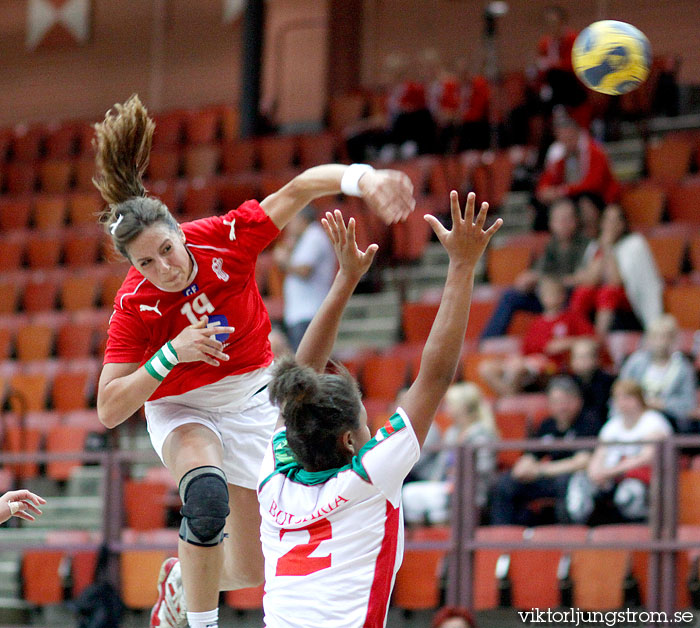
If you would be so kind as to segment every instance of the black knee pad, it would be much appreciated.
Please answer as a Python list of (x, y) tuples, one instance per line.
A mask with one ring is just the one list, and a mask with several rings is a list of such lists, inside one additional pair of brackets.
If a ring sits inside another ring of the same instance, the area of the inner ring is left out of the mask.
[(182, 520), (179, 533), (181, 539), (188, 543), (199, 546), (214, 546), (222, 542), (224, 535), (223, 531), (226, 519), (230, 511), (228, 501), (229, 497), (226, 479), (222, 470), (213, 466), (202, 466), (188, 471), (182, 478), (179, 485), (179, 493), (183, 506), (181, 510)]

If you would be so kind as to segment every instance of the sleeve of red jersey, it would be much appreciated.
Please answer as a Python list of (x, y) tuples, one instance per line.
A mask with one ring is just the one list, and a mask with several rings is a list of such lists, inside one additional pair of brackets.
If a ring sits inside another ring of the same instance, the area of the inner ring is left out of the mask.
[(280, 233), (278, 229), (256, 200), (250, 200), (245, 202), (237, 208), (222, 216), (215, 216), (199, 220), (189, 224), (187, 231), (193, 237), (209, 245), (223, 248), (236, 249), (253, 264), (260, 253)]
[(140, 363), (149, 344), (148, 335), (142, 321), (129, 311), (116, 307), (109, 321), (108, 336), (103, 363)]
[(360, 476), (375, 486), (391, 503), (394, 507), (398, 507), (401, 500), (401, 490), (405, 478), (418, 460), (420, 455), (420, 446), (410, 421), (403, 409), (397, 408), (396, 412), (361, 450), (353, 460), (353, 466)]

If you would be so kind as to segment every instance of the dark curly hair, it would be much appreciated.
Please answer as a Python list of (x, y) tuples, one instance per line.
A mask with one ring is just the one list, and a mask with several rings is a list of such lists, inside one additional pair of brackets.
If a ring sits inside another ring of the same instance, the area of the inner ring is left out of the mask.
[(274, 370), (274, 377), (269, 387), (271, 401), (280, 408), (286, 427), (288, 444), (297, 459), (307, 471), (319, 471), (341, 467), (348, 463), (350, 458), (348, 451), (343, 447), (340, 437), (347, 431), (357, 430), (360, 426), (361, 398), (357, 383), (342, 365), (334, 365), (336, 373), (318, 373), (309, 367), (299, 366), (293, 357), (285, 357), (278, 362)]

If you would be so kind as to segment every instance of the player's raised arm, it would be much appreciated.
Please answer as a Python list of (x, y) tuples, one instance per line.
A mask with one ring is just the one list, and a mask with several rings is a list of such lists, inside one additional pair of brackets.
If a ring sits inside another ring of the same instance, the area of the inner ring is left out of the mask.
[(488, 203), (482, 203), (479, 213), (474, 220), (475, 195), (470, 193), (467, 200), (465, 216), (463, 218), (457, 193), (453, 191), (450, 196), (452, 223), (452, 230), (446, 230), (434, 216), (429, 215), (425, 217), (449, 255), (449, 265), (440, 306), (423, 351), (418, 376), (407, 392), (401, 404), (411, 421), (419, 442), (422, 446), (439, 403), (453, 380), (465, 336), (473, 287), (475, 267), (494, 233), (501, 227), (503, 221), (499, 218), (488, 230), (483, 230), (488, 210)]
[(337, 164), (327, 164), (310, 168), (298, 175), (276, 192), (261, 200), (261, 206), (278, 228), (282, 229), (294, 215), (315, 199), (324, 196), (341, 193), (362, 198), (373, 213), (389, 224), (405, 219), (414, 210), (413, 186), (408, 176), (401, 172), (393, 170), (378, 170), (363, 164), (353, 164), (349, 166)]
[(378, 248), (377, 244), (371, 244), (364, 253), (357, 246), (355, 235), (355, 220), (351, 217), (346, 227), (342, 214), (338, 209), (333, 213), (327, 212), (322, 222), (323, 226), (333, 245), (339, 264), (339, 270), (327, 295), (311, 322), (303, 337), (296, 354), (296, 360), (300, 365), (309, 366), (318, 371), (324, 371), (333, 348), (342, 316), (349, 299), (360, 280), (370, 267)]

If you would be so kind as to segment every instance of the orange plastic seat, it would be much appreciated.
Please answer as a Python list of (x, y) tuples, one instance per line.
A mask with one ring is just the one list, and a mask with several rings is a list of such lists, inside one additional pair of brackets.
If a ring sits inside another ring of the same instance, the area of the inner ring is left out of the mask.
[(657, 266), (661, 275), (665, 281), (672, 282), (676, 281), (680, 276), (683, 259), (686, 247), (686, 237), (679, 235), (650, 235), (647, 239)]
[(218, 169), (221, 156), (221, 149), (219, 145), (215, 144), (197, 144), (186, 148), (183, 153), (184, 172), (186, 177), (190, 178), (201, 177), (209, 177), (215, 175)]
[(259, 138), (257, 142), (260, 160), (261, 170), (273, 172), (287, 169), (293, 167), (296, 151), (296, 141), (293, 136), (283, 135), (273, 135)]
[(14, 331), (6, 327), (0, 326), (0, 362), (7, 360), (10, 355), (12, 351), (13, 342), (14, 336)]
[(695, 272), (700, 272), (700, 233), (691, 240), (690, 247), (690, 257), (692, 266)]
[[(71, 593), (73, 598), (77, 596), (92, 583), (97, 560), (97, 550), (78, 550), (63, 553), (64, 558), (70, 559), (70, 570), (72, 585)], [(47, 533), (46, 544), (50, 546), (60, 544), (88, 544), (93, 540), (90, 532), (81, 530), (52, 530)]]
[(179, 151), (175, 148), (154, 148), (151, 152), (147, 171), (147, 175), (150, 180), (165, 180), (177, 178), (179, 173), (180, 165), (180, 158)]
[(77, 371), (63, 371), (56, 374), (53, 380), (51, 397), (52, 401), (52, 406), (56, 411), (65, 412), (86, 408), (92, 393), (92, 386), (94, 383), (92, 374), (86, 371), (79, 370)]
[(100, 294), (100, 302), (103, 307), (113, 307), (115, 297), (125, 278), (126, 274), (122, 272), (123, 273), (117, 273), (111, 274), (104, 278)]
[(688, 583), (691, 565), (696, 565), (700, 554), (697, 547), (700, 547), (700, 526), (694, 525), (682, 525), (678, 527), (677, 536), (678, 540), (695, 543), (696, 547), (683, 551), (677, 554), (676, 565), (676, 608), (681, 609), (686, 609), (692, 606)]
[(48, 387), (48, 380), (45, 374), (39, 373), (16, 373), (11, 377), (9, 388), (11, 392), (10, 401), (11, 408), (13, 412), (22, 412), (39, 411), (44, 409), (46, 404), (46, 398)]
[[(83, 452), (84, 446), (87, 431), (83, 427), (74, 426), (58, 425), (47, 432), (46, 445), (46, 452)], [(55, 461), (47, 463), (47, 475), (54, 480), (63, 481), (68, 479), (73, 469), (82, 465), (79, 460)]]
[(156, 114), (153, 117), (155, 124), (155, 131), (153, 137), (153, 146), (158, 148), (163, 147), (170, 147), (180, 144), (182, 137), (183, 124), (185, 116), (184, 112), (178, 110)]
[[(512, 601), (515, 608), (521, 609), (542, 608), (553, 608), (561, 605), (558, 576), (560, 561), (567, 550), (557, 549), (535, 549), (531, 550), (516, 550), (511, 553), (511, 561), (509, 575), (512, 586)], [(585, 542), (589, 532), (589, 527), (576, 525), (548, 525), (533, 527), (526, 531), (525, 538), (533, 543), (546, 542)]]
[(53, 159), (65, 158), (75, 154), (77, 146), (77, 136), (78, 126), (74, 123), (65, 123), (52, 130), (51, 129), (45, 140), (46, 157)]
[(532, 257), (532, 251), (529, 247), (523, 246), (509, 246), (507, 245), (499, 248), (491, 248), (488, 255), (487, 262), (487, 273), (490, 283), (497, 285), (511, 285), (519, 274), (529, 268)]
[(22, 297), (22, 305), (27, 312), (32, 312), (50, 310), (54, 308), (58, 291), (58, 287), (57, 283), (46, 278), (37, 277), (29, 279), (25, 285)]
[(392, 226), (393, 250), (393, 258), (400, 262), (408, 262), (420, 260), (430, 239), (432, 231), (429, 224), (424, 220), (423, 216), (427, 213), (433, 213), (433, 207), (423, 206), (418, 208), (403, 222), (397, 223)]
[[(510, 554), (510, 550), (490, 549), (477, 549), (474, 553), (474, 564), (472, 577), (473, 587), (473, 602), (475, 611), (495, 608), (499, 606), (499, 596), (498, 581), (496, 577), (496, 565), (500, 556)], [(525, 530), (523, 526), (508, 525), (504, 526), (483, 526), (476, 529), (476, 539), (486, 542), (512, 542), (521, 541)]]
[(629, 222), (634, 228), (654, 226), (660, 222), (666, 198), (664, 189), (659, 185), (653, 182), (643, 182), (638, 185), (623, 192), (620, 201)]
[(83, 275), (70, 275), (66, 277), (61, 286), (61, 304), (64, 310), (74, 311), (91, 308), (95, 305), (98, 292), (98, 288), (101, 282), (100, 278), (93, 274), (87, 274)]
[(150, 609), (155, 603), (157, 599), (157, 589), (154, 585), (157, 580), (162, 562), (170, 555), (162, 550), (149, 550), (129, 549), (122, 552), (120, 562), (120, 579), (121, 587), (120, 594), (125, 605), (131, 609)]
[(201, 180), (192, 183), (184, 192), (182, 203), (182, 208), (183, 218), (186, 220), (204, 216), (214, 215), (217, 212), (219, 203), (219, 193), (216, 183), (201, 181)]
[(673, 315), (676, 319), (680, 328), (696, 329), (700, 329), (700, 286), (694, 285), (680, 285), (676, 286), (667, 287), (664, 293), (664, 300), (667, 312)]
[[(510, 412), (498, 411), (495, 415), (495, 421), (501, 437), (502, 441), (513, 440), (519, 440), (526, 439), (528, 435), (528, 415), (524, 412)], [(523, 452), (519, 450), (498, 451), (498, 458), (499, 466), (507, 468), (512, 467)]]
[(216, 141), (220, 123), (220, 111), (214, 107), (186, 112), (184, 119), (184, 132), (187, 143), (191, 145), (200, 144), (207, 144)]
[(46, 135), (46, 129), (39, 125), (31, 127), (22, 126), (16, 128), (13, 140), (13, 153), (15, 161), (35, 161), (40, 157), (43, 147)]
[(31, 268), (36, 269), (49, 269), (57, 266), (61, 257), (62, 249), (62, 234), (58, 231), (50, 231), (52, 232), (34, 233), (31, 234), (26, 247), (26, 254), (28, 262)]
[(58, 330), (56, 337), (56, 350), (58, 358), (67, 359), (87, 358), (91, 356), (94, 350), (95, 344), (95, 328), (93, 324), (86, 322), (82, 323), (76, 322), (68, 322), (61, 326)]
[(61, 228), (64, 224), (67, 212), (67, 200), (65, 196), (61, 195), (42, 195), (35, 197), (33, 205), (33, 220), (36, 227), (41, 230), (49, 230)]
[(16, 345), (17, 359), (22, 362), (37, 360), (45, 360), (50, 356), (54, 340), (54, 330), (48, 325), (37, 324), (23, 325), (17, 332), (16, 339)]
[(80, 191), (89, 192), (93, 192), (94, 194), (95, 188), (92, 179), (96, 174), (94, 157), (88, 154), (77, 159), (74, 164), (75, 188)]
[(28, 226), (31, 213), (31, 199), (27, 197), (4, 198), (0, 197), (0, 230), (4, 232), (16, 229), (23, 229)]
[(337, 138), (335, 134), (330, 132), (311, 135), (303, 135), (298, 138), (298, 144), (300, 165), (304, 168), (308, 168), (319, 164), (334, 163), (336, 159), (337, 152), (336, 148), (337, 144)]
[[(19, 298), (20, 286), (15, 282), (9, 279), (0, 278), (0, 314), (11, 314), (16, 310)], [(2, 251), (3, 243), (0, 239), (0, 261), (2, 258)], [(1, 263), (0, 265), (0, 271), (4, 270)]]
[(696, 176), (687, 179), (669, 190), (668, 195), (668, 213), (673, 221), (684, 221), (696, 224), (700, 222), (700, 177)]
[(63, 599), (62, 579), (60, 569), (64, 554), (59, 550), (42, 550), (26, 550), (23, 555), (22, 564), (23, 597), (27, 602), (39, 606), (62, 603)]
[(258, 160), (256, 144), (254, 140), (240, 140), (232, 142), (226, 142), (222, 145), (221, 162), (223, 174), (234, 174), (250, 172), (254, 170)]
[(439, 307), (438, 303), (406, 302), (402, 308), (402, 327), (405, 340), (410, 343), (424, 343), (428, 336)]
[(102, 209), (103, 203), (98, 194), (81, 191), (77, 191), (69, 195), (68, 210), (69, 220), (72, 225), (95, 224), (97, 220), (97, 213)]
[(688, 469), (679, 471), (678, 488), (678, 521), (680, 525), (700, 525), (700, 469)]
[(41, 190), (46, 193), (64, 193), (68, 191), (72, 183), (74, 168), (73, 161), (69, 159), (48, 159), (39, 164), (39, 181)]
[(138, 530), (151, 530), (165, 527), (166, 519), (166, 506), (165, 499), (170, 487), (162, 483), (130, 480), (124, 483), (124, 502), (126, 518), (126, 525), (130, 528)]
[(240, 115), (237, 107), (227, 105), (223, 105), (218, 108), (220, 118), (221, 132), (222, 139), (226, 142), (235, 141), (239, 136)]
[(253, 587), (231, 591), (224, 592), (224, 598), (226, 605), (237, 610), (254, 610), (262, 608), (264, 591), (264, 584), (257, 587)]
[[(22, 428), (16, 425), (6, 425), (4, 429), (3, 442), (2, 446), (3, 450), (9, 453), (31, 453), (39, 451), (42, 439), (42, 434), (39, 429), (26, 427)], [(25, 462), (21, 463), (15, 463), (6, 465), (14, 474), (18, 478), (23, 480), (36, 477), (39, 472), (38, 464), (33, 462)], [(17, 399), (11, 396), (10, 399), (11, 404), (15, 404)], [(16, 410), (18, 406), (13, 406)]]
[(34, 192), (36, 185), (36, 171), (34, 163), (26, 162), (10, 162), (5, 167), (5, 178), (7, 190), (12, 195), (28, 194)]
[(361, 380), (364, 393), (369, 397), (391, 401), (395, 399), (398, 392), (406, 385), (407, 367), (406, 361), (402, 357), (389, 355), (376, 355), (368, 357), (363, 367)]
[(9, 271), (18, 270), (21, 266), (25, 248), (25, 242), (26, 236), (25, 232), (15, 232), (5, 235), (0, 234), (0, 271)]
[(101, 234), (91, 229), (85, 231), (81, 230), (67, 230), (64, 242), (64, 262), (69, 266), (75, 267), (90, 266), (97, 263), (101, 238)]
[(396, 575), (392, 601), (395, 606), (407, 610), (421, 610), (438, 608), (440, 600), (440, 571), (445, 552), (441, 550), (423, 550), (405, 549), (402, 565)]
[(225, 213), (240, 206), (244, 201), (257, 198), (258, 188), (256, 184), (252, 181), (240, 181), (224, 180), (219, 185), (219, 197), (221, 205), (221, 211)]
[(646, 156), (647, 170), (651, 179), (663, 184), (671, 184), (679, 181), (688, 173), (693, 149), (692, 142), (685, 138), (676, 136), (666, 136), (661, 141), (648, 146)]

